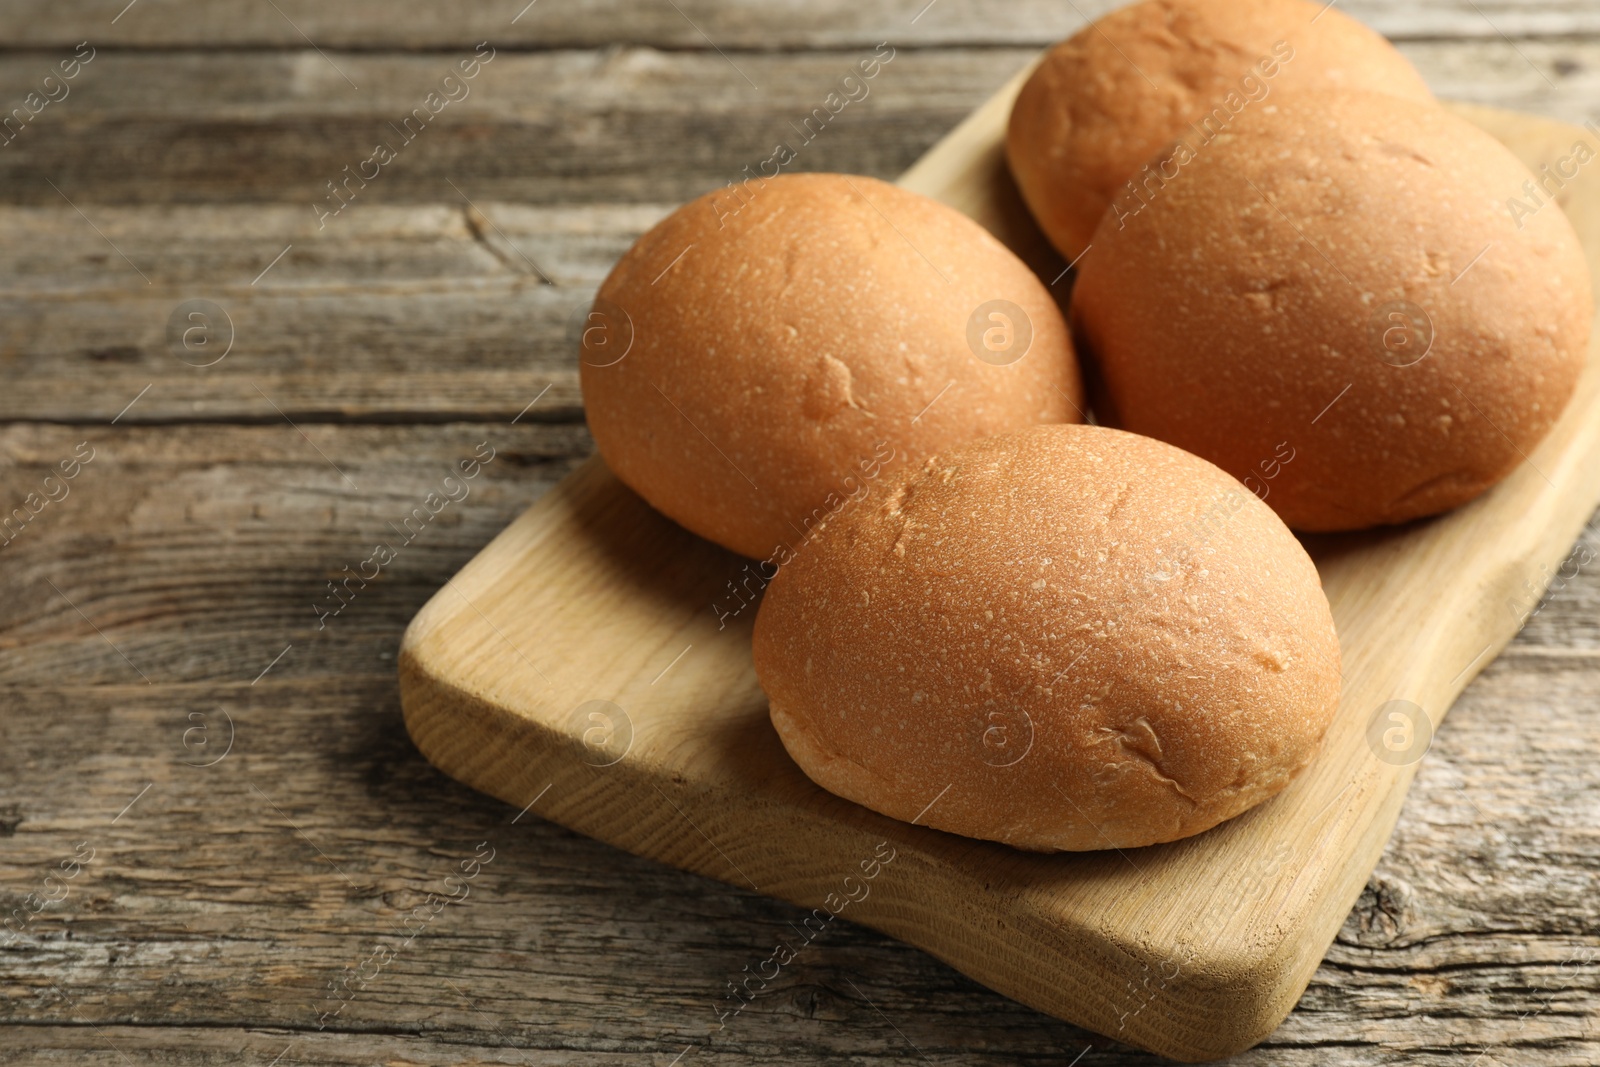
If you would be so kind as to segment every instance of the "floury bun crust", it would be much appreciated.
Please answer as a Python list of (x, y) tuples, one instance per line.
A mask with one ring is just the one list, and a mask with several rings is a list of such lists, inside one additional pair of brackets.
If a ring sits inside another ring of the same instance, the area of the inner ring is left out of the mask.
[(1418, 100), (1433, 99), (1419, 73), (1382, 36), (1330, 6), (1307, 0), (1148, 0), (1112, 12), (1050, 50), (1022, 90), (1012, 112), (1007, 141), (1007, 157), (1025, 200), (1047, 236), (1069, 261), (1080, 255), (1112, 201), (1130, 196), (1126, 183), (1167, 143), (1182, 136), (1197, 147), (1280, 91), (1308, 88), (1348, 88), (1387, 92)]
[(1050, 293), (1026, 265), (975, 222), (932, 199), (866, 177), (818, 174), (752, 181), (702, 197), (672, 213), (625, 254), (601, 287), (585, 338), (580, 374), (589, 426), (611, 470), (656, 508), (692, 531), (750, 557), (782, 561), (826, 515), (867, 494), (876, 475), (964, 441), (1042, 423), (1077, 421), (1084, 400), (1064, 317)]
[(773, 580), (760, 607), (754, 634), (754, 666), (788, 753), (818, 785), (888, 816), (1033, 851), (1139, 847), (1199, 833), (1277, 793), (1310, 761), (1335, 710), (1340, 690), (1340, 653), (1328, 605), (1312, 561), (1272, 510), (1215, 466), (1160, 442), (1104, 427), (1051, 425), (972, 443), (886, 476), (878, 504), (842, 511)]
[(1170, 442), (1215, 463), (1260, 492), (1292, 528), (1330, 532), (1403, 522), (1454, 508), (1478, 495), (1530, 455), (1565, 407), (1586, 359), (1593, 309), (1587, 264), (1574, 230), (1558, 206), (1515, 212), (1535, 177), (1491, 135), (1438, 107), (1369, 92), (1313, 92), (1275, 97), (1240, 117), (1219, 140), (1174, 171), (1135, 215), (1104, 218), (1073, 291), (1073, 317), (1102, 374), (1117, 425)]

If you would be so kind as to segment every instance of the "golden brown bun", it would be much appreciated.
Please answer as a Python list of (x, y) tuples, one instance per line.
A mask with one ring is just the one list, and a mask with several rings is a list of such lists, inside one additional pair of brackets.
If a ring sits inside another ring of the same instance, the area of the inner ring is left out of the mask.
[(1276, 794), (1314, 755), (1338, 702), (1341, 658), (1328, 605), (1311, 559), (1272, 511), (1220, 470), (1171, 446), (1121, 431), (1091, 426), (1051, 426), (970, 443), (887, 478), (874, 506), (851, 509), (832, 522), (772, 581), (757, 615), (754, 664), (784, 746), (808, 776), (826, 789), (891, 817), (1033, 850), (1085, 850), (1146, 845), (1198, 833)]
[(1553, 203), (1514, 220), (1507, 199), (1525, 196), (1532, 174), (1490, 135), (1441, 109), (1381, 94), (1311, 93), (1279, 97), (1242, 117), (1135, 212), (1107, 214), (1082, 265), (1073, 298), (1073, 316), (1096, 355), (1118, 424), (1204, 456), (1261, 493), (1291, 527), (1316, 532), (1404, 522), (1455, 507), (1486, 490), (1530, 454), (1566, 405), (1585, 359), (1593, 310), (1587, 264), (1570, 223)]
[[(970, 219), (929, 198), (865, 177), (821, 174), (788, 176), (707, 195), (677, 210), (640, 239), (601, 286), (580, 371), (588, 424), (614, 473), (658, 509), (692, 531), (759, 560), (802, 543), (815, 523), (861, 493), (885, 461), (901, 466), (963, 441), (1041, 423), (1078, 421), (1083, 389), (1062, 313), (1047, 289), (1016, 256)], [(985, 319), (969, 338), (969, 322), (982, 305), (1009, 300), (1026, 320)]]
[(1080, 255), (1111, 202), (1157, 150), (1181, 135), (1196, 145), (1285, 89), (1346, 88), (1387, 92), (1419, 100), (1433, 99), (1424, 81), (1407, 60), (1380, 35), (1332, 7), (1303, 0), (1148, 0), (1110, 13), (1051, 50), (1023, 88), (1012, 112), (1007, 142), (1008, 160), (1025, 199), (1047, 236), (1069, 261)]

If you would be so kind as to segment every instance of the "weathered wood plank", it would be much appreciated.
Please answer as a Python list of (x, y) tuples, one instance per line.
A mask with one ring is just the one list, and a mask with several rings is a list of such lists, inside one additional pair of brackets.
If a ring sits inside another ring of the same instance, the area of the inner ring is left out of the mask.
[[(457, 198), (455, 204), (363, 204), (321, 229), (303, 205), (264, 203), (158, 207), (94, 206), (91, 226), (66, 203), (23, 206), (0, 204), (0, 229), (8, 238), (0, 247), (0, 299), (25, 298), (31, 301), (86, 296), (223, 293), (240, 296), (253, 292), (353, 294), (410, 288), (477, 285), (485, 278), (546, 278), (558, 286), (596, 287), (630, 243), (676, 204), (586, 204), (533, 206)], [(133, 266), (119, 257), (106, 238), (129, 255)]]
[[(110, 842), (94, 881), (29, 924), (28, 950), (0, 949), (6, 1043), (25, 1059), (89, 1062), (108, 1039), (135, 1062), (163, 1062), (180, 1047), (211, 1063), (245, 1051), (266, 1063), (292, 1040), (298, 1062), (369, 1063), (378, 1051), (418, 1063), (475, 1055), (501, 1062), (613, 1062), (648, 1054), (663, 1064), (695, 1040), (730, 1062), (904, 1055), (901, 1039), (877, 1011), (935, 1060), (989, 1063), (1077, 1055), (1092, 1039), (986, 992), (916, 952), (844, 925), (807, 950), (779, 987), (715, 1034), (713, 1003), (726, 981), (763, 956), (797, 917), (789, 907), (642, 862), (514, 813), (435, 775), (403, 738), (389, 672), (399, 631), (417, 605), (531, 496), (563, 473), (576, 428), (522, 425), (458, 510), (440, 517), (371, 592), (333, 622), (319, 646), (306, 593), (427, 492), (439, 467), (502, 427), (308, 427), (313, 440), (363, 487), (358, 494), (286, 428), (119, 427), (64, 500), (9, 547), (12, 574), (49, 577), (87, 614), (91, 626), (34, 577), (13, 579), (6, 602), (0, 824), (8, 828), (0, 901), (13, 908), (81, 840)], [(1485, 1047), (1534, 1066), (1588, 1063), (1597, 1050), (1584, 1027), (1597, 1009), (1594, 828), (1595, 632), (1567, 643), (1573, 621), (1600, 616), (1600, 579), (1591, 566), (1569, 582), (1455, 710), (1413, 792), (1394, 845), (1297, 1013), (1243, 1064), (1384, 1063), (1470, 1063)], [(445, 914), (341, 1015), (341, 1033), (319, 1032), (311, 1005), (478, 842), (513, 842), (486, 893)], [(7, 492), (25, 490), (79, 440), (80, 428), (17, 425), (3, 431)], [(240, 730), (238, 748), (213, 769), (192, 725), (221, 742), (220, 707)], [(1150, 1059), (1096, 1042), (1092, 1063), (1145, 1064)], [(147, 688), (93, 627), (97, 626), (160, 684)], [(298, 647), (252, 687), (280, 637)], [(255, 784), (316, 844), (269, 814)], [(146, 783), (155, 783), (126, 819), (110, 820)]]
[[(59, 204), (63, 193), (75, 201), (156, 203), (273, 200), (333, 209), (327, 185), (359, 170), (381, 139), (397, 153), (355, 197), (350, 213), (366, 202), (422, 199), (460, 203), (461, 196), (541, 202), (678, 201), (718, 185), (770, 154), (778, 137), (798, 138), (794, 130), (871, 51), (747, 56), (739, 64), (760, 87), (754, 89), (716, 53), (663, 53), (649, 48), (528, 54), (501, 53), (470, 82), (471, 94), (445, 108), (406, 142), (402, 122), (438, 88), (458, 57), (445, 55), (344, 55), (338, 64), (361, 89), (359, 93), (312, 51), (229, 54), (102, 54), (80, 75), (69, 98), (47, 107), (0, 155), (0, 184), (7, 200)], [(901, 52), (870, 82), (871, 94), (837, 114), (800, 154), (803, 168), (895, 174), (1031, 57), (1032, 49), (989, 52)], [(33, 62), (12, 57), (0, 64), (0, 100), (24, 96), (39, 79)]]
[[(805, 5), (764, 3), (760, 0), (680, 0), (675, 5), (633, 4), (618, 0), (589, 0), (581, 5), (511, 0), (442, 6), (418, 0), (388, 0), (379, 19), (368, 4), (279, 0), (277, 7), (248, 5), (238, 10), (220, 9), (201, 0), (143, 0), (113, 22), (127, 0), (66, 0), (35, 12), (7, 11), (0, 15), (0, 37), (12, 48), (69, 47), (84, 39), (135, 48), (208, 47), (301, 47), (307, 37), (326, 49), (433, 49), (471, 46), (486, 38), (509, 48), (600, 47), (619, 40), (672, 49), (722, 48), (760, 51), (869, 45), (885, 39), (917, 47), (1047, 43), (1073, 32), (1083, 21), (1122, 5), (1122, 0), (1084, 0), (1067, 5), (1041, 0), (979, 5), (921, 0), (816, 0)], [(1508, 0), (1433, 0), (1404, 4), (1375, 0), (1348, 0), (1339, 7), (1393, 37), (1497, 37), (1496, 28), (1514, 36), (1600, 33), (1600, 13), (1582, 0), (1542, 0), (1537, 5)]]
[[(126, 685), (248, 682), (291, 642), (296, 651), (273, 668), (273, 676), (304, 678), (392, 672), (398, 635), (418, 608), (507, 523), (592, 451), (592, 442), (580, 424), (535, 424), (526, 417), (513, 426), (503, 421), (425, 426), (303, 425), (305, 439), (285, 422), (255, 426), (66, 426), (23, 424), (0, 427), (0, 501), (7, 510), (21, 505), (85, 441), (95, 452), (60, 500), (46, 504), (0, 548), (8, 596), (0, 600), (0, 685)], [(1530, 676), (1570, 670), (1600, 654), (1600, 520), (1596, 515), (1561, 580), (1505, 655)], [(461, 501), (448, 504), (427, 523), (404, 524), (459, 460), (472, 457), (480, 441), (497, 450)], [(397, 547), (397, 556), (367, 588), (355, 583), (350, 605), (319, 627), (318, 603), (331, 608), (325, 583), (358, 571), (380, 539)], [(1533, 611), (1536, 601), (1489, 605), (1506, 614)]]
[[(807, 143), (799, 127), (871, 49), (739, 55), (736, 68), (715, 52), (666, 52), (645, 48), (500, 54), (472, 81), (470, 96), (447, 106), (407, 143), (393, 129), (437, 87), (458, 56), (350, 53), (337, 57), (341, 74), (312, 51), (223, 53), (102, 53), (79, 75), (68, 98), (47, 106), (0, 155), (0, 198), (17, 204), (178, 203), (264, 201), (300, 204), (308, 219), (337, 206), (326, 185), (356, 172), (384, 138), (397, 153), (364, 187), (352, 183), (351, 205), (335, 226), (374, 202), (498, 200), (538, 203), (614, 201), (676, 203), (720, 185), (771, 155), (779, 140), (798, 146), (797, 169), (896, 175), (1035, 55), (1034, 47), (899, 50), (867, 85), (870, 94), (847, 106)], [(1511, 45), (1497, 37), (1480, 41), (1416, 41), (1405, 49), (1442, 96), (1528, 109), (1576, 122), (1594, 116), (1600, 41), (1538, 40)], [(33, 53), (0, 59), (0, 101), (25, 98), (46, 71)]]
[[(304, 437), (284, 421), (255, 427), (68, 427), (21, 424), (0, 429), (0, 492), (11, 528), (0, 527), (0, 554), (8, 595), (0, 601), (0, 684), (142, 685), (251, 680), (289, 643), (297, 647), (272, 670), (287, 677), (391, 673), (398, 634), (412, 613), (502, 527), (593, 447), (581, 425), (543, 425), (527, 420), (428, 426), (302, 426)], [(68, 481), (55, 469), (85, 441), (94, 456)], [(38, 513), (23, 525), (11, 509), (53, 488), (59, 501), (36, 503)], [(467, 481), (455, 469), (461, 460), (474, 460), (485, 442), (495, 457)], [(385, 565), (363, 567), (379, 542), (392, 546), (396, 557)], [(326, 584), (341, 583), (342, 610)], [(369, 584), (345, 579), (378, 570)]]
[[(409, 614), (512, 516), (592, 447), (578, 426), (528, 423), (579, 414), (562, 317), (665, 206), (724, 182), (820, 101), (843, 62), (887, 38), (902, 49), (872, 90), (802, 154), (801, 166), (894, 175), (1039, 48), (1080, 24), (1072, 5), (1030, 0), (1005, 5), (889, 4), (679, 0), (676, 4), (763, 89), (756, 94), (672, 5), (538, 4), (507, 31), (523, 4), (276, 3), (363, 86), (356, 94), (269, 4), (231, 8), (180, 0), (124, 0), (67, 0), (35, 10), (0, 9), (0, 105), (13, 106), (81, 39), (102, 47), (65, 99), (0, 156), (0, 200), (40, 206), (0, 212), (0, 420), (57, 419), (99, 426), (0, 426), (0, 507), (19, 503), (78, 441), (106, 442), (93, 463), (0, 554), (0, 911), (18, 907), (80, 840), (105, 845), (70, 892), (0, 948), (0, 1063), (597, 1063), (673, 1063), (713, 1056), (726, 1063), (909, 1059), (981, 1064), (1038, 1060), (1101, 1067), (1155, 1062), (998, 998), (921, 954), (847, 923), (830, 930), (725, 1030), (713, 1033), (715, 997), (800, 919), (793, 908), (638, 860), (513, 811), (437, 776), (405, 741), (393, 692), (392, 654)], [(1422, 770), (1385, 859), (1295, 1014), (1242, 1065), (1586, 1065), (1600, 1062), (1595, 777), (1600, 587), (1592, 564), (1557, 593), (1457, 706)], [(1346, 2), (1339, 6), (1397, 36), (1440, 94), (1580, 120), (1594, 113), (1600, 57), (1593, 37), (1600, 13), (1589, 0)], [(484, 78), (317, 239), (310, 200), (388, 122), (419, 102), (445, 64), (484, 38), (505, 48)], [(307, 596), (425, 496), (443, 466), (508, 433), (497, 461), (323, 632)], [(483, 840), (505, 844), (463, 905), (447, 908), (325, 1031), (316, 1031), (318, 998)], [(165, 349), (165, 315), (191, 295), (244, 308), (238, 350), (207, 371), (180, 366)], [(517, 255), (465, 225), (464, 192), (560, 285), (538, 286)], [(219, 708), (236, 713), (239, 746), (215, 768), (187, 730), (202, 721), (216, 738)], [(361, 487), (355, 492), (253, 391), (259, 383)], [(145, 271), (149, 286), (41, 179), (55, 181)], [(480, 420), (425, 427), (308, 425), (358, 419)], [(129, 425), (197, 418), (261, 421), (238, 429)], [(517, 397), (554, 385), (516, 427)], [(95, 626), (153, 674), (145, 686)], [(314, 848), (250, 788), (254, 783), (311, 837)], [(102, 425), (150, 382), (153, 388), (113, 427)], [(253, 688), (282, 639), (296, 646)], [(292, 241), (295, 246), (254, 288), (248, 282)], [(66, 606), (41, 575), (72, 597), (93, 625)], [(175, 205), (122, 214), (114, 204)]]
[(14, 308), (8, 349), (15, 365), (3, 409), (6, 418), (106, 422), (132, 403), (122, 421), (219, 420), (274, 422), (367, 419), (429, 421), (454, 418), (511, 418), (538, 397), (534, 418), (576, 419), (580, 414), (575, 345), (568, 343), (568, 314), (591, 299), (593, 290), (560, 290), (503, 279), (462, 290), (414, 287), (409, 291), (344, 294), (214, 294), (234, 328), (234, 350), (213, 367), (194, 367), (179, 361), (167, 343), (167, 323), (180, 304), (179, 296), (129, 298), (107, 302), (0, 304), (0, 315)]
[[(0, 362), (8, 384), (0, 393), (0, 420), (107, 421), (150, 385), (120, 422), (203, 420), (275, 421), (509, 419), (549, 384), (531, 418), (581, 418), (572, 312), (584, 308), (616, 258), (668, 209), (664, 206), (524, 207), (479, 202), (475, 207), (370, 205), (325, 230), (291, 205), (263, 205), (95, 209), (95, 231), (69, 207), (0, 207), (0, 230), (14, 236), (0, 251)], [(203, 297), (224, 311), (204, 310), (212, 329), (184, 340), (187, 321), (178, 306)], [(232, 346), (215, 366), (195, 367), (224, 352), (231, 326)], [(108, 238), (137, 264), (137, 271), (112, 252)]]
[[(0, 954), (4, 1048), (32, 1063), (113, 1046), (139, 1064), (189, 1050), (197, 1063), (268, 1062), (294, 1040), (288, 1062), (370, 1063), (382, 1055), (425, 1064), (479, 1056), (496, 1063), (669, 1061), (685, 1048), (737, 1064), (803, 1057), (913, 1058), (908, 1041), (934, 1062), (1005, 1063), (1046, 1058), (1106, 1067), (1157, 1062), (1005, 1001), (916, 951), (846, 923), (826, 931), (755, 1002), (717, 1031), (715, 1007), (726, 982), (765, 956), (799, 919), (798, 909), (630, 857), (514, 811), (440, 777), (405, 739), (388, 677), (181, 686), (8, 689), (0, 732), (9, 765), (0, 790), (7, 835), (0, 898), (13, 907), (84, 841), (95, 853), (62, 900), (42, 910)], [(1463, 1063), (1587, 1064), (1600, 1052), (1591, 1020), (1600, 1007), (1600, 930), (1592, 909), (1600, 803), (1589, 755), (1600, 741), (1598, 674), (1589, 662), (1529, 673), (1514, 659), (1498, 662), (1468, 692), (1430, 753), (1384, 861), (1298, 1009), (1267, 1043), (1232, 1062), (1244, 1065)], [(429, 894), (460, 893), (444, 880), (487, 840), (495, 858), (413, 941), (393, 932)], [(350, 968), (372, 976), (335, 1020), (322, 1020), (329, 988)], [(231, 715), (235, 747), (216, 765), (183, 733), (200, 721), (220, 741), (226, 721)], [(384, 966), (362, 965), (382, 945)]]

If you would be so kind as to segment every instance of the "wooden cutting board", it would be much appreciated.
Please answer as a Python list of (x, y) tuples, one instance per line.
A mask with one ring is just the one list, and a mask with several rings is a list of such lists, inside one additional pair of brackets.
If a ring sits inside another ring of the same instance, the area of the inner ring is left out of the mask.
[[(799, 772), (771, 728), (749, 656), (754, 605), (720, 626), (714, 610), (746, 562), (674, 526), (620, 484), (595, 457), (507, 528), (421, 610), (406, 633), (399, 663), (405, 721), (418, 748), (445, 773), (522, 809), (647, 857), (815, 909), (808, 930), (835, 913), (915, 944), (1011, 998), (1131, 1044), (1188, 1062), (1230, 1055), (1265, 1038), (1294, 1005), (1368, 878), (1395, 823), (1422, 747), (1461, 689), (1511, 639), (1600, 499), (1600, 367), (1593, 355), (1576, 397), (1549, 439), (1497, 489), (1452, 515), (1404, 529), (1310, 541), (1341, 634), (1346, 680), (1340, 711), (1315, 764), (1279, 797), (1197, 838), (1133, 851), (1040, 856), (890, 820), (820, 790)], [(1060, 266), (1022, 209), (1002, 163), (1000, 139), (1021, 75), (914, 165), (901, 183), (970, 213), (1053, 279)], [(1584, 131), (1529, 116), (1456, 106), (1534, 167), (1566, 156)], [(1565, 205), (1600, 276), (1600, 179), (1584, 171)], [(1426, 715), (1408, 739), (1403, 714), (1413, 705)]]

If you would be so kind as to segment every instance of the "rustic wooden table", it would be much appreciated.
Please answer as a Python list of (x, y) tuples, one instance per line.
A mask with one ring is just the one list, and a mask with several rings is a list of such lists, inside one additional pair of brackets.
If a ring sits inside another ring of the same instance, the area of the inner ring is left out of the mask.
[[(394, 654), (406, 620), (484, 542), (588, 454), (569, 325), (620, 252), (664, 212), (765, 157), (861, 57), (888, 41), (893, 61), (802, 153), (798, 166), (894, 176), (1039, 50), (1109, 3), (815, 0), (804, 6), (744, 0), (502, 0), (475, 4), (64, 0), (45, 8), (0, 7), (0, 177), (0, 507), (0, 589), (0, 1063), (447, 1064), (870, 1062), (1149, 1064), (1154, 1059), (1013, 1004), (905, 945), (846, 923), (807, 948), (779, 982), (721, 1030), (714, 1012), (730, 981), (786, 934), (799, 909), (631, 857), (479, 796), (430, 769), (406, 739), (397, 705)], [(1465, 693), (1426, 760), (1386, 855), (1296, 1012), (1241, 1065), (1600, 1063), (1600, 798), (1594, 766), (1600, 747), (1600, 577), (1566, 572), (1513, 646)], [(1342, 7), (1396, 38), (1440, 94), (1579, 120), (1600, 117), (1600, 6), (1589, 0), (1350, 2)], [(495, 458), (335, 615), (326, 594), (437, 489), (453, 463), (487, 448)], [(423, 924), (400, 917), (449, 896)]]

